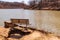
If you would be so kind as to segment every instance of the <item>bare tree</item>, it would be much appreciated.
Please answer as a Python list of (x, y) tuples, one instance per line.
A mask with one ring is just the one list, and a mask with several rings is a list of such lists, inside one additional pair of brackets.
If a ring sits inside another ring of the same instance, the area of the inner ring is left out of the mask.
[(32, 9), (41, 9), (41, 0), (34, 0), (29, 2), (31, 10)]

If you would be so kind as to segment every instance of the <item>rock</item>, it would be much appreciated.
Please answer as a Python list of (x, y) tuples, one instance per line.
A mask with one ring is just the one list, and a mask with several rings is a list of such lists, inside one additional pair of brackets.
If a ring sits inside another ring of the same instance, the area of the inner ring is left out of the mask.
[(0, 36), (0, 40), (9, 40), (7, 38), (1, 35)]
[(0, 27), (0, 35), (7, 37), (8, 36), (9, 28), (6, 28)]
[(17, 40), (19, 39), (12, 38), (8, 38), (8, 40)]
[(10, 37), (11, 38), (7, 38), (9, 30), (10, 29), (8, 29), (1, 27), (0, 28), (0, 40), (60, 40), (60, 37), (59, 39), (56, 35), (49, 33), (47, 34), (40, 31), (34, 30), (31, 34), (23, 36), (22, 38), (18, 38), (18, 39)]
[(38, 32), (39, 31), (35, 31), (29, 35), (27, 35), (21, 38), (20, 40), (34, 40), (34, 39), (42, 36), (42, 33)]
[(36, 31), (35, 31), (29, 35), (27, 35), (21, 38), (20, 40), (60, 40), (60, 38), (59, 38), (56, 36), (52, 34), (44, 34), (40, 32)]

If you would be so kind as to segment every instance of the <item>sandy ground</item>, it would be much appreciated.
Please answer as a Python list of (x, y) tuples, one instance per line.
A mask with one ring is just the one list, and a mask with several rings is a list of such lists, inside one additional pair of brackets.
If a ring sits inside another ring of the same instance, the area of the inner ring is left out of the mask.
[[(6, 28), (0, 27), (0, 40), (60, 40), (60, 38), (53, 34), (47, 33), (49, 34), (45, 34), (41, 32), (37, 31), (35, 31), (28, 35), (24, 36), (20, 38), (19, 34), (15, 34), (15, 36), (13, 35), (9, 38), (5, 38), (8, 36), (9, 28), (8, 29)], [(17, 35), (19, 36), (16, 36)], [(19, 38), (18, 39), (18, 37), (19, 37)]]

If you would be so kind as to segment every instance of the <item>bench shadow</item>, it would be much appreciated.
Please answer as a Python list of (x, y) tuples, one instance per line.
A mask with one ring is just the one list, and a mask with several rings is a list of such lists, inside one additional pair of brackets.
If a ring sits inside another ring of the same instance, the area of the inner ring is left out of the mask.
[(19, 39), (21, 38), (26, 35), (14, 35), (14, 34), (9, 37), (10, 38), (12, 38)]

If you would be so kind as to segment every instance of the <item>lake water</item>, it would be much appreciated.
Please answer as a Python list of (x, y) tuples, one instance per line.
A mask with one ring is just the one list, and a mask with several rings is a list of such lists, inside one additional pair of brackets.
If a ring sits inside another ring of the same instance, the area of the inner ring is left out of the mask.
[(31, 25), (34, 26), (33, 15), (34, 17), (33, 13), (34, 15), (34, 11), (30, 10), (18, 9), (0, 9), (0, 26), (4, 26), (4, 21), (10, 21), (11, 18), (24, 19), (29, 19)]
[(46, 10), (31, 10), (17, 9), (0, 9), (0, 26), (4, 26), (4, 21), (10, 21), (11, 18), (24, 19), (29, 19), (30, 24), (32, 25), (30, 26), (38, 29), (43, 30), (54, 33), (60, 35), (60, 11), (56, 11)]
[(36, 27), (39, 29), (43, 30), (54, 33), (60, 35), (60, 11), (56, 11), (46, 10), (35, 10), (35, 19)]

